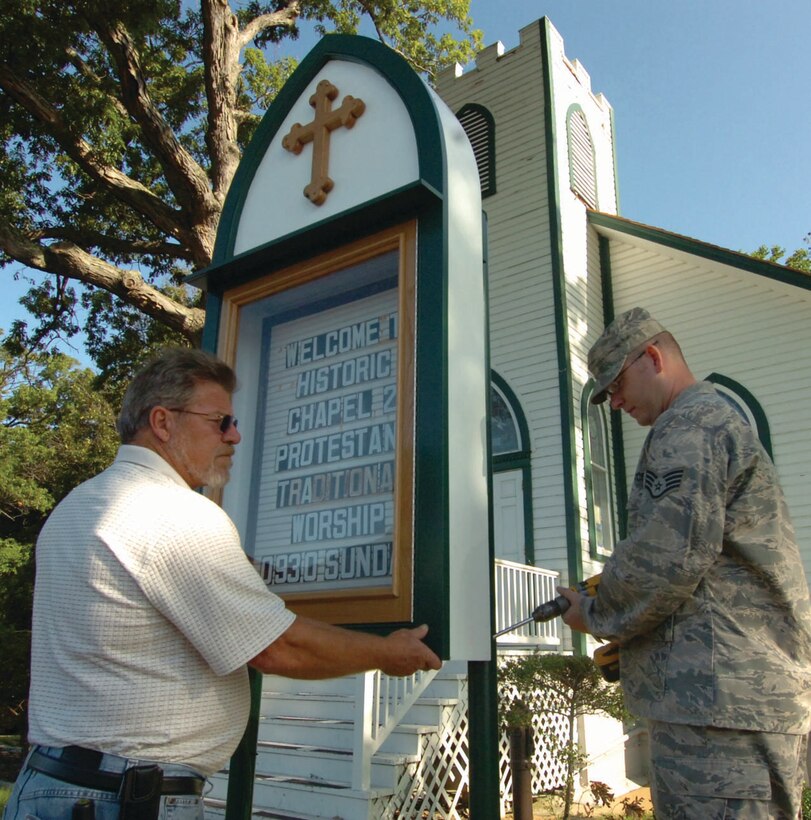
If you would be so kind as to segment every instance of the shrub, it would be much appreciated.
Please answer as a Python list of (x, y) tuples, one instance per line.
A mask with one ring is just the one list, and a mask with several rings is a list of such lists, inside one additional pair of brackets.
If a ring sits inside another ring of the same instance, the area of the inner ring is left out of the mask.
[[(518, 698), (511, 703), (505, 698), (500, 699), (501, 718), (508, 727), (528, 726), (530, 715), (526, 703), (543, 704), (535, 707), (563, 718), (567, 727), (564, 737), (551, 733), (544, 738), (548, 750), (563, 766), (565, 773), (564, 804), (564, 820), (569, 817), (573, 800), (575, 775), (584, 757), (576, 738), (576, 728), (578, 717), (601, 713), (620, 720), (628, 717), (619, 685), (603, 680), (598, 666), (590, 657), (538, 653), (507, 660), (499, 670), (499, 680), (502, 686), (514, 687)], [(539, 691), (544, 693), (544, 698), (534, 698), (533, 694)]]
[(25, 708), (28, 690), (29, 677), (30, 631), (0, 628), (0, 644), (3, 648), (3, 674), (0, 678), (0, 733), (25, 734), (26, 712)]

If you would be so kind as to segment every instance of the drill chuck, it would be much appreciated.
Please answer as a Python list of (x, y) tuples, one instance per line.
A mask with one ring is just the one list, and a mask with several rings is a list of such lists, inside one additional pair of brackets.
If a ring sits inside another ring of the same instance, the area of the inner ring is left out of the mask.
[(532, 613), (532, 617), (535, 622), (542, 623), (550, 621), (564, 613), (568, 609), (570, 605), (567, 599), (563, 596), (559, 596), (554, 599), (546, 602), (538, 606)]
[[(570, 606), (569, 602), (564, 596), (559, 596), (551, 600), (546, 602), (538, 606), (532, 613), (532, 619), (536, 622), (546, 622), (566, 612)], [(575, 585), (572, 589), (588, 596), (595, 596), (600, 582), (600, 575), (596, 575), (584, 580)]]
[[(501, 630), (494, 635), (498, 637), (532, 621), (539, 623), (547, 622), (565, 613), (570, 607), (569, 601), (563, 596), (559, 596), (542, 604), (535, 608), (529, 617)], [(577, 583), (572, 589), (588, 596), (595, 596), (600, 582), (600, 574)]]

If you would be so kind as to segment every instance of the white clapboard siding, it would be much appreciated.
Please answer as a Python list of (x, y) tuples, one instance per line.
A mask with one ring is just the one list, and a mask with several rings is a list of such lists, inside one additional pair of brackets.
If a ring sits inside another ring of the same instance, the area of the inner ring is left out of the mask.
[[(642, 249), (633, 243), (612, 239), (612, 267), (617, 313), (638, 304), (647, 307), (679, 340), (697, 378), (717, 372), (743, 385), (759, 402), (770, 425), (774, 458), (796, 528), (807, 575), (811, 574), (811, 495), (807, 492), (811, 451), (811, 416), (808, 412), (811, 384), (803, 353), (811, 343), (811, 294), (806, 290), (766, 277), (721, 265), (670, 249)], [(626, 464), (630, 475), (633, 471), (645, 431), (625, 422)]]
[[(506, 380), (520, 402), (530, 427), (535, 560), (538, 565), (566, 573), (566, 538), (561, 445), (557, 347), (553, 298), (545, 130), (544, 91), (542, 80), (541, 27), (536, 23), (521, 31), (521, 44), (513, 50), (487, 49), (477, 60), (477, 66), (459, 78), (448, 74), (438, 80), (438, 90), (453, 111), (474, 102), (487, 108), (496, 123), (496, 193), (482, 201), (488, 220), (491, 366)], [(527, 77), (536, 77), (538, 82), (527, 82)]]
[[(461, 77), (450, 71), (439, 77), (438, 91), (454, 111), (471, 102), (487, 108), (495, 123), (496, 193), (482, 202), (488, 218), (491, 365), (506, 380), (520, 402), (530, 428), (535, 563), (560, 572), (565, 579), (569, 573), (567, 514), (563, 490), (570, 467), (562, 447), (559, 371), (559, 340), (553, 277), (553, 246), (558, 240), (550, 222), (543, 56), (544, 27), (539, 21), (521, 29), (519, 46), (506, 52), (500, 45), (486, 49), (478, 58), (475, 67)], [(586, 124), (593, 154), (594, 187), (602, 208), (612, 212), (616, 206), (611, 109), (604, 96), (592, 93), (590, 78), (580, 62), (567, 60), (561, 36), (549, 26), (549, 53), (554, 93), (555, 151), (564, 276), (571, 378), (576, 424), (574, 447), (577, 454), (579, 531), (587, 554), (588, 534), (582, 436), (579, 401), (586, 379), (585, 352), (602, 329), (603, 306), (599, 278), (599, 249), (596, 242), (586, 243), (589, 235), (583, 203), (570, 189), (566, 120), (571, 107), (577, 106)]]

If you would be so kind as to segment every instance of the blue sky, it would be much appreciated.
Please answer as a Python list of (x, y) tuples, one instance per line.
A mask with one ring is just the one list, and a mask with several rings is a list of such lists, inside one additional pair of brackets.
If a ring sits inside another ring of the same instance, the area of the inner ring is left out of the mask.
[[(807, 45), (811, 24), (811, 0), (576, 0), (471, 0), (471, 14), (477, 27), (483, 30), (486, 46), (501, 40), (506, 50), (519, 45), (519, 29), (546, 15), (564, 38), (566, 55), (581, 62), (590, 75), (593, 90), (604, 94), (615, 110), (621, 214), (625, 217), (735, 250), (752, 251), (761, 244), (784, 246), (788, 252), (804, 246), (804, 238), (811, 230), (811, 105), (811, 48)], [(11, 282), (11, 269), (6, 267), (0, 311), (0, 327), (7, 330), (12, 320), (25, 315), (17, 300), (26, 288)]]
[(563, 0), (472, 0), (470, 13), (488, 45), (501, 40), (506, 50), (519, 45), (518, 29), (546, 15), (563, 37), (567, 57), (579, 60), (590, 75), (593, 90), (604, 94), (615, 110), (621, 215), (734, 250), (752, 251), (762, 244), (783, 246), (789, 252), (804, 246), (804, 238), (811, 230), (811, 62), (808, 32), (811, 27), (810, 0)]

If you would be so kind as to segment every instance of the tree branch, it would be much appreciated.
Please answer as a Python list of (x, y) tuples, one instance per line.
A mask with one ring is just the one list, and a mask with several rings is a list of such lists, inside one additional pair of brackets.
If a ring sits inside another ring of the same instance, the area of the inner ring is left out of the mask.
[(151, 98), (141, 66), (139, 53), (129, 33), (123, 23), (106, 15), (88, 15), (88, 20), (114, 59), (117, 69), (124, 104), (127, 110), (140, 127), (146, 144), (160, 162), (169, 184), (180, 206), (192, 216), (192, 222), (205, 221), (205, 216), (213, 210), (219, 214), (220, 207), (212, 198), (209, 181), (206, 173), (182, 145)]
[(258, 34), (268, 28), (285, 27), (290, 28), (294, 26), (301, 14), (301, 0), (288, 0), (285, 7), (274, 12), (260, 15), (255, 18), (243, 28), (239, 36), (239, 44), (242, 49), (256, 38)]
[(360, 6), (370, 19), (380, 42), (386, 45), (412, 65), (418, 72), (433, 76), (433, 73), (428, 66), (418, 64), (403, 51), (395, 46), (386, 36), (378, 21), (378, 17), (372, 5), (366, 0), (358, 0)]
[(203, 309), (186, 307), (145, 282), (136, 270), (124, 270), (93, 256), (71, 242), (65, 241), (49, 245), (36, 244), (5, 224), (0, 222), (0, 249), (22, 264), (34, 269), (70, 278), (111, 292), (133, 307), (182, 334), (194, 344), (198, 343), (203, 328), (205, 313)]
[(65, 52), (69, 61), (76, 69), (78, 73), (93, 83), (98, 89), (104, 93), (107, 98), (115, 107), (120, 115), (124, 118), (129, 118), (129, 113), (119, 99), (103, 91), (103, 84), (101, 79), (98, 75), (87, 63), (75, 49), (71, 47), (66, 47)]
[(235, 173), (241, 154), (237, 139), (238, 125), (247, 116), (238, 109), (238, 83), (241, 70), (240, 53), (263, 30), (273, 27), (292, 27), (301, 14), (301, 0), (288, 0), (284, 7), (273, 13), (259, 15), (240, 31), (237, 17), (232, 11), (228, 0), (201, 0), (201, 7), (204, 33), (203, 40), (203, 58), (206, 94), (208, 106), (208, 124), (206, 142), (211, 162), (211, 177), (215, 195), (223, 200)]
[(109, 253), (133, 256), (145, 255), (166, 256), (189, 263), (193, 262), (192, 255), (189, 249), (176, 243), (157, 240), (153, 241), (138, 239), (129, 240), (96, 232), (81, 230), (68, 226), (54, 226), (25, 232), (28, 239), (35, 241), (50, 239), (67, 240), (85, 248), (96, 247)]
[(215, 194), (223, 201), (240, 159), (240, 151), (237, 139), (237, 121), (234, 115), (237, 105), (237, 87), (241, 66), (239, 61), (240, 49), (238, 21), (227, 0), (202, 0), (201, 9), (203, 28), (203, 57), (205, 89), (207, 101), (207, 126), (205, 138), (211, 163), (211, 178)]
[[(94, 156), (92, 148), (84, 139), (73, 134), (55, 107), (41, 96), (31, 84), (17, 76), (7, 65), (0, 64), (0, 87), (40, 123), (74, 162), (92, 178), (111, 190), (113, 194), (151, 222), (160, 230), (181, 242), (189, 244), (189, 232), (181, 227), (182, 213), (171, 208), (145, 186), (129, 177), (116, 168), (100, 161)], [(200, 260), (206, 265), (210, 258)]]

